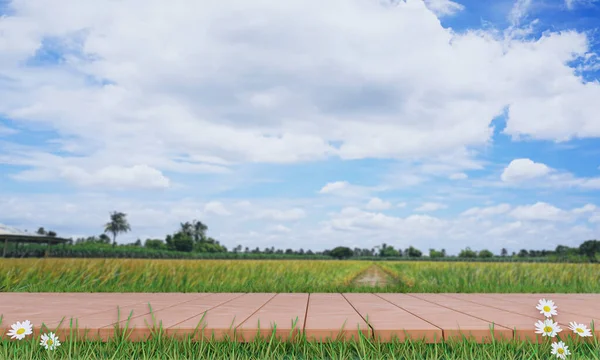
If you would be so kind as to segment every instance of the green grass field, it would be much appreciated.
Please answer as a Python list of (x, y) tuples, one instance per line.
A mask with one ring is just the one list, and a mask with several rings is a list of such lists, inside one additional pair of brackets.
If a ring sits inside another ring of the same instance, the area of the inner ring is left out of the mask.
[(352, 281), (371, 266), (378, 266), (388, 274), (392, 280), (387, 287), (377, 287), (378, 292), (416, 292), (513, 293), (526, 292), (593, 293), (600, 292), (600, 264), (501, 263), (415, 262), (325, 261), (295, 260), (200, 260), (82, 259), (5, 259), (0, 261), (0, 291), (9, 292), (220, 292), (355, 292), (374, 291), (369, 287), (357, 287)]
[[(570, 293), (580, 292), (595, 293), (600, 292), (600, 265), (591, 264), (413, 262), (328, 261), (224, 260), (55, 259), (0, 259), (0, 288), (2, 292), (364, 292), (368, 291), (389, 292), (544, 292)], [(0, 342), (0, 359), (550, 359), (550, 341), (540, 345), (514, 341), (480, 344), (465, 341), (428, 344), (412, 341), (397, 343), (384, 343), (362, 338), (357, 342), (315, 343), (302, 338), (293, 342), (283, 342), (273, 339), (264, 339), (245, 344), (232, 341), (212, 341), (196, 342), (161, 338), (135, 343), (119, 337), (106, 343), (87, 341), (66, 341), (54, 351), (45, 351), (32, 336), (22, 341), (8, 340), (5, 336)], [(377, 266), (392, 279), (388, 286), (375, 288), (354, 285), (354, 280), (372, 266)], [(572, 354), (568, 359), (600, 359), (600, 345), (597, 338), (586, 343), (568, 344)]]

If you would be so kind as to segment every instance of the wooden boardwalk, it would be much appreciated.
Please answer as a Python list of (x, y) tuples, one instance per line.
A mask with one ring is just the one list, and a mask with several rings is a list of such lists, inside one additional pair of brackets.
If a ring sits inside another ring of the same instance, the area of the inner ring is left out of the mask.
[[(177, 337), (193, 335), (196, 340), (213, 336), (218, 339), (234, 338), (238, 341), (252, 341), (257, 334), (270, 337), (275, 327), (275, 335), (286, 341), (304, 332), (309, 340), (324, 341), (331, 339), (355, 340), (359, 333), (388, 342), (396, 336), (399, 340), (420, 339), (430, 342), (466, 337), (479, 342), (489, 342), (493, 336), (498, 340), (542, 340), (535, 333), (534, 323), (544, 318), (535, 307), (540, 298), (554, 300), (558, 307), (558, 316), (553, 317), (564, 329), (562, 335), (569, 334), (568, 323), (574, 321), (591, 326), (600, 322), (600, 294), (410, 294), (388, 293), (122, 293), (0, 293), (0, 314), (4, 317), (0, 326), (0, 334), (4, 335), (14, 322), (28, 320), (34, 324), (34, 334), (38, 335), (43, 322), (45, 331), (54, 331), (63, 339), (71, 335), (106, 340), (114, 335), (116, 327), (124, 329), (129, 316), (128, 334), (131, 341), (139, 341), (151, 337), (161, 323), (164, 335)], [(70, 319), (77, 320), (78, 328), (71, 330)], [(596, 327), (595, 336), (600, 336), (600, 327)], [(153, 330), (153, 315), (157, 326)]]

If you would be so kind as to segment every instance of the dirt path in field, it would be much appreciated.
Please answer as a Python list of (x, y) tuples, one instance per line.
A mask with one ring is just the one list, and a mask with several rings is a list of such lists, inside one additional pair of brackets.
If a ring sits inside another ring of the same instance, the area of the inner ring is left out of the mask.
[(385, 286), (390, 284), (393, 282), (392, 278), (377, 266), (373, 265), (365, 272), (353, 280), (353, 284), (357, 286), (369, 286), (373, 287), (378, 286)]

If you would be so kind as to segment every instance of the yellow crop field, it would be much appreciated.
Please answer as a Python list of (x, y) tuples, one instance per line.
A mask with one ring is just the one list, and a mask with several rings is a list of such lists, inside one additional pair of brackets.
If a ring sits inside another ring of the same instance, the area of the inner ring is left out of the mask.
[(354, 292), (375, 291), (367, 285), (358, 286), (355, 280), (374, 267), (379, 270), (369, 274), (387, 278), (387, 285), (376, 287), (379, 292), (505, 292), (558, 292), (573, 293), (577, 292), (594, 293), (600, 292), (600, 264), (509, 263), (400, 261), (394, 262), (307, 260), (177, 260), (119, 259), (49, 259), (0, 259), (0, 292), (27, 292)]

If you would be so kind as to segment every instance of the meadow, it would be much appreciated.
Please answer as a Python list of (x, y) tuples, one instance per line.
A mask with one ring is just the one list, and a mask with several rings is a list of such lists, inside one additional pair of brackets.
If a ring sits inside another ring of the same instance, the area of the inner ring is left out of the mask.
[[(210, 260), (138, 259), (25, 258), (0, 260), (0, 292), (375, 292), (411, 292), (516, 293), (523, 292), (578, 293), (600, 293), (600, 264), (509, 263), (398, 261), (274, 260)], [(480, 344), (467, 341), (447, 341), (436, 344), (427, 344), (416, 341), (384, 343), (362, 337), (358, 341), (321, 343), (308, 341), (302, 337), (290, 342), (260, 338), (250, 343), (211, 340), (196, 342), (159, 337), (143, 342), (131, 342), (124, 338), (116, 337), (108, 342), (80, 341), (67, 340), (55, 350), (47, 351), (39, 345), (39, 337), (16, 342), (4, 336), (0, 341), (0, 359), (224, 359), (491, 359), (549, 359), (550, 343), (536, 344), (515, 341)], [(600, 359), (600, 344), (596, 338), (589, 342), (569, 343), (572, 354), (569, 359)], [(376, 273), (386, 278), (385, 286), (373, 287), (356, 281), (368, 273)]]
[(372, 267), (378, 267), (389, 280), (386, 286), (377, 286), (377, 292), (400, 292), (525, 293), (547, 292), (554, 293), (600, 293), (600, 264), (508, 263), (473, 263), (408, 261), (388, 262), (317, 260), (171, 260), (121, 259), (29, 259), (3, 259), (0, 263), (0, 291), (7, 292), (373, 292), (374, 288), (367, 286), (357, 286), (355, 280)]

